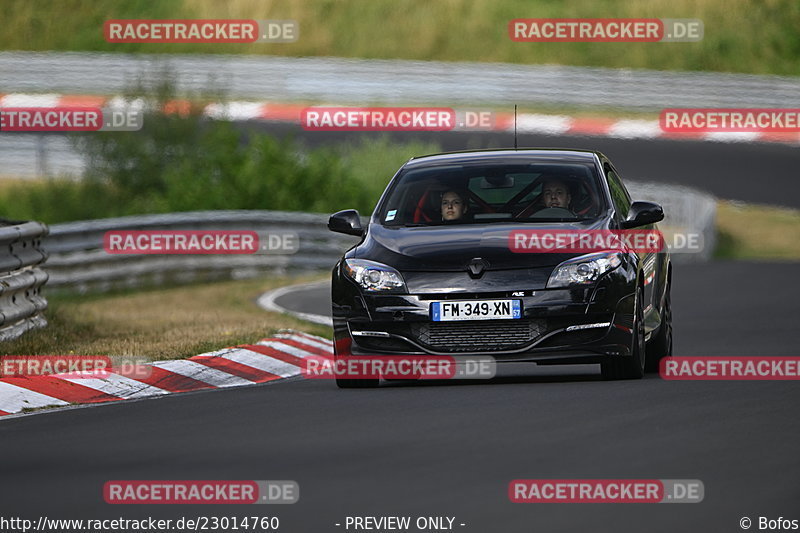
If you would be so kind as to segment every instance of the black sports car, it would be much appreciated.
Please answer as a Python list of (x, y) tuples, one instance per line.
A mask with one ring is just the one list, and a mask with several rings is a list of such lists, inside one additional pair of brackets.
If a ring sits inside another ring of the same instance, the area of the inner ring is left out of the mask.
[[(361, 241), (345, 253), (332, 272), (332, 291), (335, 355), (492, 355), (496, 361), (528, 361), (543, 364), (599, 363), (605, 379), (642, 378), (646, 367), (655, 368), (661, 358), (672, 354), (672, 335), (670, 302), (671, 262), (665, 248), (641, 250), (623, 246), (581, 251), (568, 246), (535, 253), (514, 247), (514, 235), (535, 235), (539, 232), (601, 233), (632, 229), (655, 230), (664, 213), (657, 203), (633, 202), (610, 161), (600, 152), (557, 149), (518, 149), (437, 154), (411, 159), (394, 175), (365, 228), (356, 210), (340, 211), (329, 218), (328, 229), (361, 237)], [(376, 387), (378, 379), (336, 379), (339, 387)]]

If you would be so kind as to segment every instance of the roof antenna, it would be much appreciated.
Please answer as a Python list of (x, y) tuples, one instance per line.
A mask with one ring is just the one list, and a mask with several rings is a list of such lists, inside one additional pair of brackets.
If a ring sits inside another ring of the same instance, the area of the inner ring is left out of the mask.
[(514, 108), (514, 149), (517, 150), (517, 106), (515, 103)]

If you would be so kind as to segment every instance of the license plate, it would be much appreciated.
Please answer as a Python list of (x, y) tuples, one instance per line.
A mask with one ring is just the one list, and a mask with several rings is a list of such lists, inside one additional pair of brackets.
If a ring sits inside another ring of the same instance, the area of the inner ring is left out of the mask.
[(431, 303), (431, 317), (433, 321), (485, 320), (498, 319), (521, 319), (521, 300), (475, 300), (473, 301), (443, 301)]

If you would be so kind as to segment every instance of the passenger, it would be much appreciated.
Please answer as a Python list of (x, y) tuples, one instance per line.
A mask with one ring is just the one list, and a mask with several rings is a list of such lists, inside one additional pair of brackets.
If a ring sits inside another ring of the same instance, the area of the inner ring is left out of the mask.
[(449, 190), (442, 194), (441, 207), (441, 211), (442, 221), (448, 222), (460, 220), (466, 214), (468, 207), (467, 195), (462, 192), (454, 190)]

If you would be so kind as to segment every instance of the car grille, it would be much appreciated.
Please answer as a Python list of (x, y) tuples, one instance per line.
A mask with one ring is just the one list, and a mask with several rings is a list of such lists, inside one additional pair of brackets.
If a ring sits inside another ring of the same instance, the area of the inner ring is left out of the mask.
[(546, 322), (542, 320), (526, 320), (518, 320), (475, 322), (436, 322), (412, 324), (411, 328), (412, 336), (420, 343), (437, 351), (446, 352), (480, 352), (503, 351), (522, 347), (533, 341), (546, 331)]

